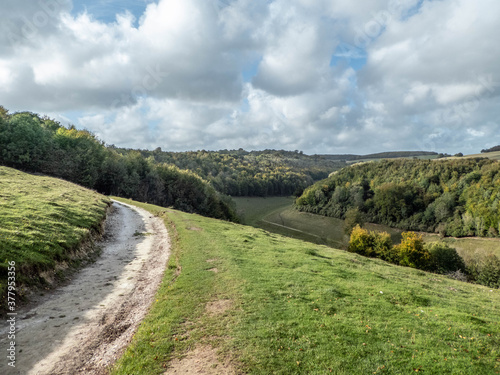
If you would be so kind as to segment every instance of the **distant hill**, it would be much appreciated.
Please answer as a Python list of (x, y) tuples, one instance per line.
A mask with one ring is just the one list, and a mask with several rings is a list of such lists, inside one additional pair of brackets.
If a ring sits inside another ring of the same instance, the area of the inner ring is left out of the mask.
[(325, 159), (332, 160), (337, 160), (352, 161), (370, 159), (381, 159), (404, 158), (414, 157), (431, 156), (438, 156), (439, 154), (435, 152), (421, 151), (395, 151), (393, 152), (383, 152), (364, 155), (347, 154), (331, 155), (326, 154), (322, 155), (316, 155)]
[(500, 151), (500, 145), (487, 149), (485, 149), (481, 150), (481, 154), (482, 153), (496, 152)]

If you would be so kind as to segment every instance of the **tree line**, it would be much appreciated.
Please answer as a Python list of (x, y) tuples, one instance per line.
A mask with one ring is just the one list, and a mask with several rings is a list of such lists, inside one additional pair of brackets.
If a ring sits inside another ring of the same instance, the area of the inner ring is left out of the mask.
[(483, 236), (498, 237), (500, 230), (500, 163), (493, 160), (478, 158), (476, 159), (432, 160), (389, 160), (360, 164), (345, 168), (308, 188), (296, 201), (296, 206), (299, 210), (344, 219), (347, 212), (351, 209), (357, 208), (364, 216), (365, 220), (407, 230), (437, 232), (447, 236)]
[(67, 128), (52, 119), (28, 112), (9, 114), (7, 110), (0, 106), (0, 164), (30, 172), (41, 173), (71, 181), (104, 194), (120, 196), (154, 204), (221, 219), (237, 221), (234, 204), (230, 197), (221, 194), (208, 182), (191, 171), (182, 170), (174, 165), (158, 162), (152, 158), (145, 158), (138, 152), (129, 152), (124, 155), (107, 146), (90, 132), (72, 127)]
[(166, 152), (158, 148), (154, 151), (114, 148), (117, 152), (123, 155), (138, 152), (145, 158), (150, 158), (159, 163), (171, 164), (183, 169), (189, 170), (210, 182), (217, 191), (230, 196), (281, 196), (300, 195), (306, 187), (310, 186), (316, 181), (326, 178), (329, 174), (345, 166), (344, 162), (329, 160), (320, 156), (308, 156), (299, 151), (268, 150), (248, 152), (242, 149), (236, 150), (176, 152)]
[(482, 153), (496, 152), (500, 151), (500, 145), (487, 149), (482, 149), (481, 152)]

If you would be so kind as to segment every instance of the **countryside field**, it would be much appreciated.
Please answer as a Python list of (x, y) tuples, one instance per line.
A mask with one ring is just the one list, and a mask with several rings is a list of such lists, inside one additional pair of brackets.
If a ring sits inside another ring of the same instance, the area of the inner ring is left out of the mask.
[(418, 372), (437, 374), (500, 374), (500, 291), (476, 285), (463, 283), (437, 275), (392, 265), (346, 252), (285, 237), (256, 228), (221, 221), (145, 204), (122, 200), (140, 206), (163, 218), (170, 231), (173, 250), (164, 279), (150, 312), (124, 355), (115, 366), (112, 374), (160, 374), (201, 351), (217, 353), (221, 361), (218, 365), (221, 373), (278, 374), (404, 374)]
[(73, 252), (82, 241), (89, 238), (92, 231), (97, 231), (106, 214), (106, 209), (110, 201), (106, 197), (74, 184), (55, 178), (28, 174), (6, 167), (0, 167), (0, 237), (0, 295), (5, 294), (8, 261), (15, 261), (18, 272), (18, 282), (28, 285), (43, 282), (39, 277), (40, 272), (53, 270), (57, 262), (70, 261)]

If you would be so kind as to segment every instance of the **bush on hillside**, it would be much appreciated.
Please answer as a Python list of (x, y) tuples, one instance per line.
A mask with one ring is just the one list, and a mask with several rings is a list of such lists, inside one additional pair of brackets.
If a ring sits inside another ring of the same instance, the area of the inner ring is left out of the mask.
[(362, 228), (357, 224), (352, 230), (349, 244), (348, 251), (357, 253), (358, 254), (371, 257), (379, 257), (385, 260), (393, 259), (395, 257), (392, 253), (392, 241), (390, 235), (385, 232), (381, 233), (367, 230)]
[(425, 249), (423, 240), (421, 235), (414, 232), (403, 232), (401, 244), (395, 246), (395, 247), (399, 253), (400, 259), (400, 265), (426, 270), (431, 270), (431, 254)]
[(442, 243), (433, 243), (425, 245), (425, 249), (430, 253), (431, 257), (431, 270), (438, 273), (445, 274), (458, 271), (465, 272), (465, 266), (464, 261), (457, 252), (456, 249), (452, 248), (446, 244)]
[(500, 288), (500, 259), (493, 254), (490, 254), (486, 256), (482, 256), (477, 254), (466, 261), (467, 265), (466, 267), (468, 276), (470, 280), (479, 284), (487, 286), (493, 288)]

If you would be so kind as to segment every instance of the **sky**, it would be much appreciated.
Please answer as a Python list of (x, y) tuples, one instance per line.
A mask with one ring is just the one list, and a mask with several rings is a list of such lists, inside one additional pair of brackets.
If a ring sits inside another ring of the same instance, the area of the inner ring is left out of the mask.
[(92, 132), (108, 144), (123, 147), (174, 151), (236, 149), (258, 150), (269, 149), (301, 150), (309, 154), (364, 154), (383, 151), (416, 150), (470, 154), (500, 144), (500, 1), (494, 0), (124, 0), (2, 0), (0, 4), (0, 104), (12, 112), (31, 111)]

